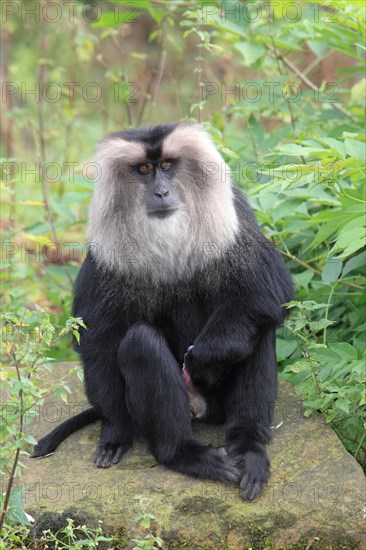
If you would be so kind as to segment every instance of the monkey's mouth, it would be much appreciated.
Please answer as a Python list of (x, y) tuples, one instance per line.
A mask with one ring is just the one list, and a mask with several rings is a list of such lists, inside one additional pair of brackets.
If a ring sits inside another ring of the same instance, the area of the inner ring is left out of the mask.
[(153, 217), (157, 218), (162, 219), (169, 217), (175, 212), (179, 209), (175, 207), (170, 207), (172, 208), (163, 208), (151, 210), (150, 209), (147, 213), (149, 217)]

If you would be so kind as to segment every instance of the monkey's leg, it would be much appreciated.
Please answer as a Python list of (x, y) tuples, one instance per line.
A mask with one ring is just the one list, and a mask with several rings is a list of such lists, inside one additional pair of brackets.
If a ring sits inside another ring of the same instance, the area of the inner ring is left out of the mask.
[(126, 402), (129, 413), (141, 432), (146, 438), (153, 454), (159, 462), (176, 471), (196, 477), (214, 479), (232, 483), (238, 481), (239, 477), (238, 471), (231, 458), (221, 455), (218, 450), (201, 444), (193, 435), (190, 416), (188, 395), (180, 369), (171, 352), (163, 335), (152, 326), (141, 322), (132, 326), (122, 340), (118, 352), (118, 363), (126, 384)]
[(133, 426), (127, 410), (125, 399), (125, 384), (117, 365), (116, 355), (118, 346), (117, 342), (104, 340), (99, 342), (88, 342), (86, 334), (81, 343), (81, 354), (84, 362), (85, 382), (86, 392), (89, 400), (101, 413), (102, 422), (100, 440), (97, 450), (94, 456), (94, 460), (97, 467), (106, 468), (119, 462), (123, 455), (131, 446), (133, 442)]
[(231, 391), (227, 395), (226, 406), (227, 410), (226, 435), (228, 454), (243, 464), (244, 472), (240, 484), (240, 492), (242, 499), (251, 500), (259, 494), (269, 477), (269, 459), (264, 445), (271, 439), (270, 426), (272, 418), (276, 393), (277, 378), (276, 374), (275, 329), (270, 327), (260, 337), (255, 349), (242, 366), (238, 367)]

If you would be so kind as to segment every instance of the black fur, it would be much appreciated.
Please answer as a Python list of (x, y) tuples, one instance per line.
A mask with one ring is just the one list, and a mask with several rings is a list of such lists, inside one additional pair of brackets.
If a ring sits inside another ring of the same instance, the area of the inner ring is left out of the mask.
[[(173, 283), (154, 284), (152, 280), (121, 275), (100, 267), (89, 253), (79, 273), (74, 290), (74, 315), (82, 317), (88, 328), (82, 332), (78, 350), (84, 363), (86, 393), (96, 415), (102, 418), (101, 437), (95, 460), (98, 467), (107, 467), (119, 461), (124, 452), (131, 446), (136, 433), (142, 433), (157, 460), (171, 469), (193, 476), (232, 482), (238, 481), (240, 467), (244, 469), (240, 484), (243, 499), (252, 499), (261, 491), (269, 476), (269, 462), (265, 447), (270, 439), (270, 426), (276, 394), (275, 328), (283, 322), (286, 312), (282, 305), (293, 298), (293, 284), (281, 256), (263, 236), (240, 190), (234, 189), (235, 205), (241, 225), (235, 244), (218, 259), (213, 259), (188, 279)], [(208, 421), (225, 422), (228, 457), (217, 450), (203, 445), (192, 434), (188, 395), (181, 373), (184, 356), (192, 343), (194, 348), (186, 354), (186, 368), (195, 386), (208, 402)], [(65, 423), (39, 442), (34, 456), (49, 454), (72, 430), (70, 423)]]
[(100, 413), (95, 408), (90, 408), (67, 420), (58, 426), (44, 438), (39, 441), (34, 452), (33, 458), (42, 457), (54, 452), (60, 443), (63, 440), (76, 431), (100, 419), (101, 417)]

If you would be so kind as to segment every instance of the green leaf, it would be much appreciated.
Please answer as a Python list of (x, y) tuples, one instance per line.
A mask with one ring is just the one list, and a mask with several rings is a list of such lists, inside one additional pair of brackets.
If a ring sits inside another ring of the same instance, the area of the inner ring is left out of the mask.
[(366, 161), (366, 149), (365, 144), (360, 141), (357, 140), (352, 138), (349, 138), (345, 139), (345, 144), (346, 150), (348, 154), (349, 155), (357, 158), (364, 162)]
[(356, 360), (358, 356), (357, 351), (350, 343), (346, 342), (336, 342), (331, 344), (331, 349), (335, 351), (341, 358), (346, 360), (348, 361), (352, 360)]
[(335, 221), (331, 221), (320, 227), (315, 237), (306, 250), (310, 250), (315, 248), (319, 244), (324, 242), (334, 233), (336, 233), (340, 226), (338, 219), (333, 220)]
[(355, 270), (359, 270), (361, 268), (366, 266), (366, 251), (364, 251), (347, 261), (343, 269), (342, 273), (342, 277), (344, 277), (349, 273)]
[(280, 338), (277, 338), (276, 343), (276, 351), (278, 359), (281, 360), (285, 359), (291, 356), (293, 352), (297, 349), (297, 342), (293, 340), (292, 341), (284, 340)]
[(318, 57), (320, 57), (324, 54), (328, 47), (327, 43), (323, 41), (317, 41), (307, 40), (307, 43), (312, 52)]
[(335, 403), (335, 407), (340, 410), (348, 414), (349, 414), (350, 408), (350, 402), (344, 399), (337, 399)]
[(311, 280), (313, 279), (314, 275), (314, 271), (309, 269), (301, 273), (295, 274), (293, 274), (293, 278), (295, 282), (295, 286), (298, 288), (299, 287), (305, 288), (303, 289), (308, 290), (308, 286)]
[(365, 238), (365, 228), (360, 224), (363, 224), (364, 218), (357, 218), (347, 224), (340, 232), (337, 238), (335, 247), (337, 250), (337, 247), (343, 249), (350, 246), (352, 243), (360, 246), (354, 250), (356, 250), (362, 246), (362, 242)]
[(343, 252), (337, 256), (339, 257), (337, 258), (346, 258), (353, 254), (355, 252), (366, 246), (366, 237), (364, 237), (359, 240), (355, 241), (345, 248)]
[(339, 258), (330, 257), (326, 263), (323, 269), (322, 274), (322, 280), (324, 284), (329, 285), (334, 282), (336, 282), (339, 278), (340, 274), (342, 270), (342, 260), (338, 259)]
[(75, 215), (72, 211), (66, 204), (61, 201), (52, 198), (51, 203), (53, 211), (62, 217), (74, 222), (77, 219)]
[[(25, 497), (25, 492), (27, 487), (19, 489), (13, 489), (10, 494), (10, 496), (6, 518), (9, 523), (25, 525), (30, 525), (30, 519), (26, 514), (23, 509)], [(4, 495), (0, 495), (0, 504), (2, 505), (4, 501)]]
[[(127, 6), (131, 8), (128, 10), (115, 10), (112, 12), (107, 12), (101, 15), (98, 21), (91, 24), (91, 28), (110, 27), (114, 27), (134, 21), (137, 18), (143, 13), (137, 5), (130, 2)], [(139, 3), (143, 1), (144, 0), (139, 0)]]
[(300, 372), (291, 377), (291, 384), (293, 384), (295, 386), (302, 383), (306, 380), (310, 378), (312, 375), (312, 373), (306, 372)]
[(273, 217), (274, 221), (285, 218), (289, 216), (294, 214), (298, 207), (304, 203), (303, 199), (286, 199), (278, 204), (273, 211)]
[(333, 364), (339, 361), (339, 356), (336, 352), (329, 348), (320, 347), (316, 347), (312, 345), (311, 349), (315, 358), (319, 361), (323, 363), (331, 362)]
[(284, 154), (291, 156), (300, 156), (307, 157), (312, 154), (317, 153), (324, 151), (321, 147), (317, 148), (311, 147), (304, 147), (304, 146), (292, 143), (288, 143), (281, 146), (276, 149), (278, 151)]
[(336, 151), (344, 158), (346, 157), (346, 148), (344, 143), (336, 139), (329, 137), (322, 137), (320, 141), (322, 143), (324, 143)]
[(259, 44), (255, 44), (251, 42), (238, 42), (234, 44), (235, 49), (239, 51), (242, 55), (246, 66), (250, 67), (255, 64), (256, 61), (265, 55), (266, 51), (264, 47)]

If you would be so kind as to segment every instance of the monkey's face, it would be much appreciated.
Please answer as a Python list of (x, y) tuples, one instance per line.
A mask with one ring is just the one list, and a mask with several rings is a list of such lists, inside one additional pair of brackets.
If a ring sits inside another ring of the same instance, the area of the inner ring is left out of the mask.
[(147, 216), (158, 218), (167, 218), (179, 209), (181, 205), (181, 201), (178, 197), (177, 190), (175, 183), (175, 176), (178, 166), (178, 159), (158, 159), (160, 160), (143, 162), (132, 167), (144, 189), (144, 202)]
[(232, 225), (235, 214), (232, 210), (232, 194), (229, 170), (207, 134), (197, 125), (181, 123), (177, 124), (156, 126), (152, 128), (132, 130), (109, 135), (102, 141), (98, 149), (97, 159), (102, 171), (102, 178), (97, 182), (93, 208), (96, 214), (105, 213), (111, 220), (111, 215), (122, 217), (126, 223), (133, 218), (136, 224), (165, 220), (171, 221), (184, 213), (186, 219), (190, 218), (191, 229), (201, 224), (201, 217), (206, 220), (206, 224), (212, 219), (212, 228), (205, 228), (214, 233), (220, 221), (224, 220), (225, 225)]
[[(125, 131), (109, 135), (98, 146), (96, 160), (100, 170), (100, 177), (96, 178), (95, 189), (89, 215), (89, 239), (95, 246), (93, 253), (98, 261), (120, 271), (146, 274), (155, 280), (169, 280), (173, 278), (182, 277), (216, 258), (234, 241), (239, 224), (233, 200), (231, 181), (227, 175), (229, 170), (207, 133), (198, 126), (186, 123), (179, 123)], [(206, 252), (208, 246), (211, 252)]]

